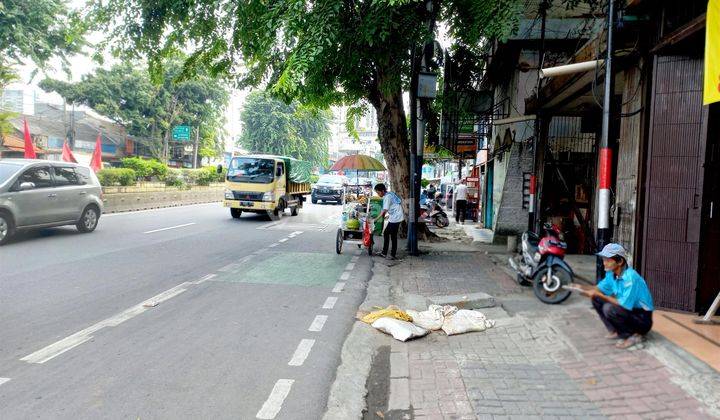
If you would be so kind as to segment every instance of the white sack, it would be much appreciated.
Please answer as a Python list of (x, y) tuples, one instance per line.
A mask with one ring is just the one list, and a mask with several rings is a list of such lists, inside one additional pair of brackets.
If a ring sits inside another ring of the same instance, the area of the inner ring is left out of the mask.
[(428, 330), (417, 326), (412, 323), (388, 317), (381, 317), (371, 324), (373, 327), (383, 332), (391, 335), (396, 339), (404, 342), (411, 338), (420, 337), (428, 334)]
[(458, 308), (451, 306), (429, 305), (428, 310), (420, 312), (412, 310), (408, 310), (406, 311), (413, 319), (414, 324), (426, 329), (433, 331), (441, 329), (446, 316), (452, 315)]
[(471, 332), (483, 331), (494, 326), (495, 325), (495, 321), (487, 319), (483, 313), (471, 310), (458, 310), (455, 314), (446, 317), (442, 326), (442, 329), (448, 336), (462, 333)]

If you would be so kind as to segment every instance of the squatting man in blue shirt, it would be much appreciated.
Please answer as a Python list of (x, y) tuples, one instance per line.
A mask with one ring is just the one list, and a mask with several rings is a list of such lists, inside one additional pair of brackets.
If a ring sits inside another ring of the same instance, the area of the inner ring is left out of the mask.
[(608, 331), (607, 339), (622, 339), (615, 344), (617, 348), (626, 349), (643, 342), (645, 335), (651, 330), (652, 324), (653, 300), (645, 280), (632, 268), (628, 266), (625, 249), (619, 244), (612, 243), (605, 246), (597, 255), (602, 257), (606, 274), (603, 280), (598, 283), (597, 287), (583, 287), (582, 294), (590, 298), (594, 307)]

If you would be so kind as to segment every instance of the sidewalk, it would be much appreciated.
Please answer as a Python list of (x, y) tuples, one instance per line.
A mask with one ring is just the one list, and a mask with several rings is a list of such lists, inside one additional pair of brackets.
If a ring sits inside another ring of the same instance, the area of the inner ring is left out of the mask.
[[(497, 326), (484, 332), (449, 337), (440, 332), (406, 343), (399, 342), (358, 322), (351, 335), (363, 334), (366, 346), (373, 346), (365, 414), (366, 419), (384, 419), (566, 418), (720, 418), (720, 374), (659, 335), (651, 333), (645, 348), (632, 351), (614, 349), (613, 342), (603, 338), (605, 330), (585, 299), (575, 295), (559, 306), (545, 305), (535, 298), (530, 289), (518, 286), (491, 255), (504, 252), (504, 247), (472, 244), (470, 240), (425, 245), (426, 254), (419, 258), (407, 257), (397, 263), (376, 259), (367, 299), (361, 310), (393, 302), (404, 308), (422, 309), (427, 302), (424, 298), (440, 295), (464, 295), (482, 291), (494, 296), (498, 306), (481, 310), (497, 322)], [(346, 350), (353, 345), (351, 336), (343, 351), (343, 366), (349, 360)], [(342, 365), (337, 378), (343, 378)]]

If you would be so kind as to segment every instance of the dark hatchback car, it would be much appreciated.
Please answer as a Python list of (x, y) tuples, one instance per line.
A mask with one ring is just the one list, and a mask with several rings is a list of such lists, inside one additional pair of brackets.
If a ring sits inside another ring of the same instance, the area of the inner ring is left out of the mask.
[(344, 192), (344, 186), (348, 184), (348, 180), (346, 177), (339, 175), (331, 175), (327, 174), (321, 176), (318, 181), (313, 187), (311, 195), (311, 200), (313, 204), (319, 203), (317, 201), (326, 202), (330, 201), (338, 204), (342, 203)]

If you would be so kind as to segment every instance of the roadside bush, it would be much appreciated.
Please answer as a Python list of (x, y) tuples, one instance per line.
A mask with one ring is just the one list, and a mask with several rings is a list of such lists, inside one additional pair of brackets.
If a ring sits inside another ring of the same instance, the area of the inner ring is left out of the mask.
[(218, 174), (216, 168), (212, 166), (207, 166), (197, 170), (197, 185), (207, 186), (211, 183), (215, 183), (224, 181), (224, 174)]
[(167, 165), (159, 161), (155, 160), (146, 161), (149, 167), (151, 172), (150, 176), (154, 176), (161, 180), (164, 179), (167, 174), (169, 169)]
[(144, 179), (150, 177), (152, 173), (152, 169), (149, 161), (136, 157), (128, 157), (122, 159), (121, 164), (123, 168), (131, 169), (135, 172), (137, 176)]
[(103, 169), (96, 174), (102, 186), (113, 186), (117, 185), (124, 186), (132, 186), (136, 184), (137, 180), (137, 174), (134, 170), (127, 168), (106, 168), (108, 169)]
[(182, 169), (182, 177), (185, 183), (191, 185), (196, 185), (198, 180), (199, 174), (197, 170), (191, 169)]
[(423, 188), (427, 188), (429, 186), (430, 182), (430, 181), (426, 179), (422, 179), (421, 182), (421, 187)]
[(182, 170), (172, 168), (168, 168), (166, 175), (164, 177), (165, 185), (175, 187), (184, 187), (186, 184), (183, 175)]

